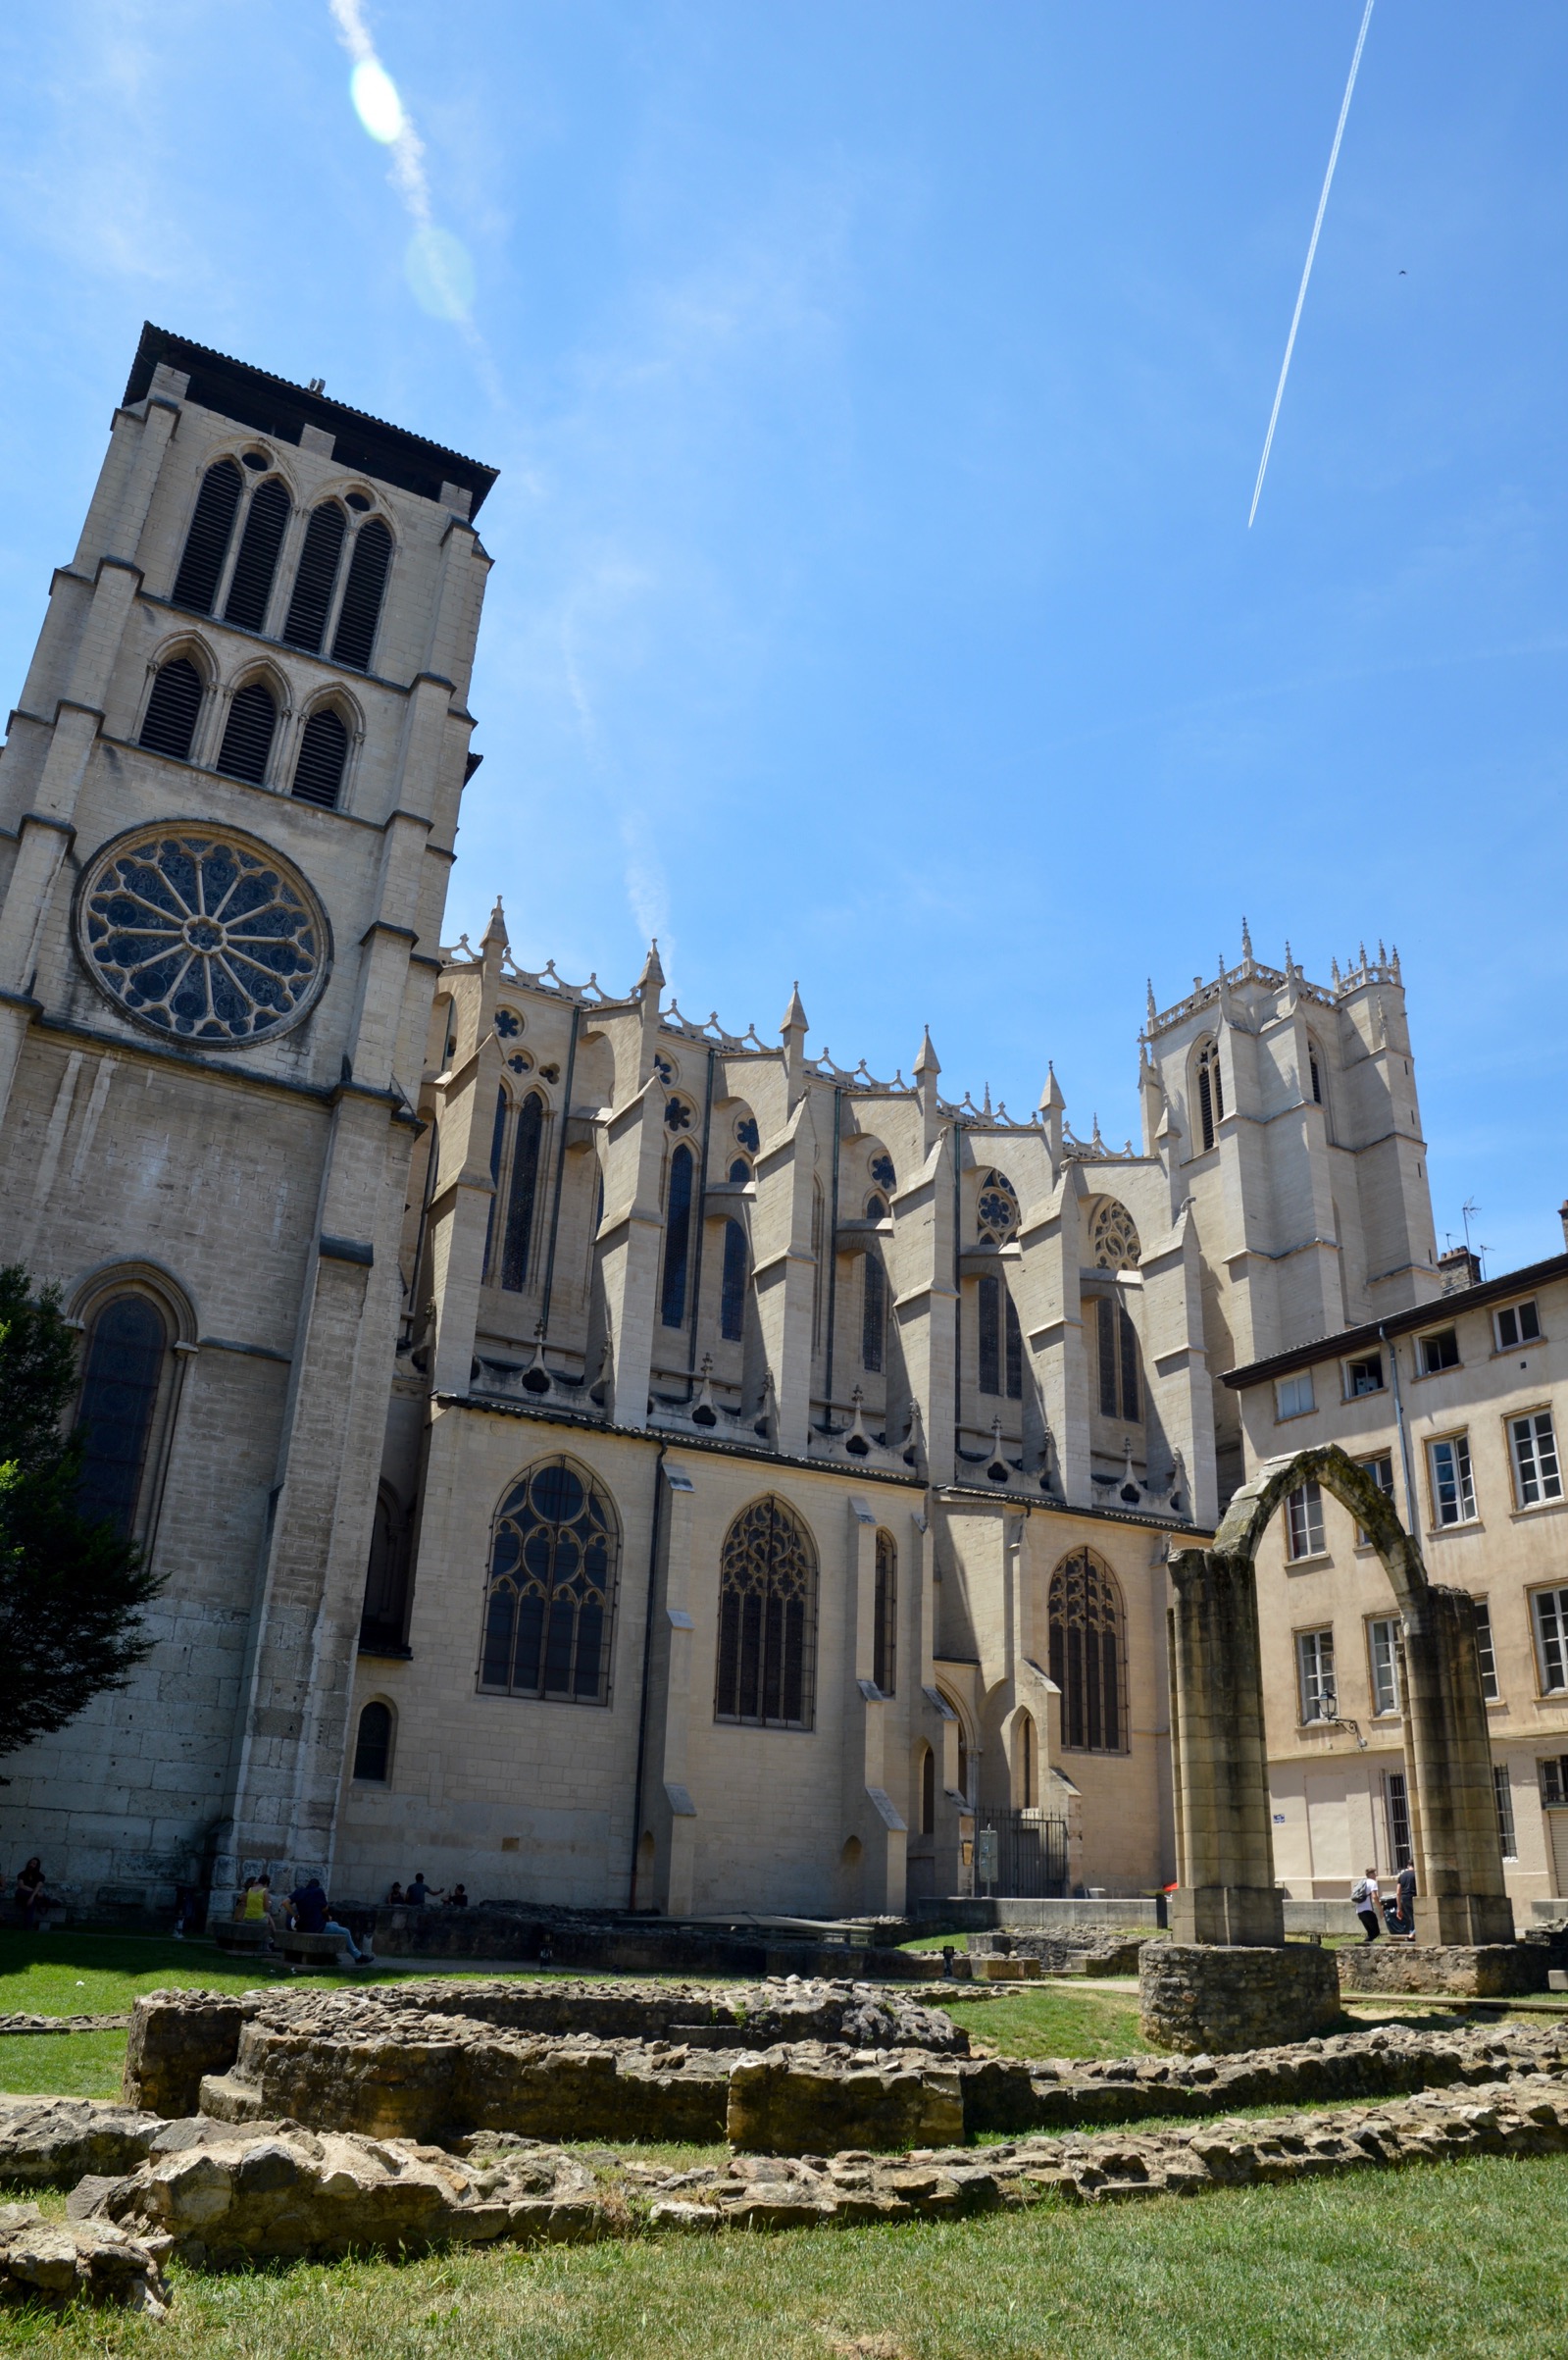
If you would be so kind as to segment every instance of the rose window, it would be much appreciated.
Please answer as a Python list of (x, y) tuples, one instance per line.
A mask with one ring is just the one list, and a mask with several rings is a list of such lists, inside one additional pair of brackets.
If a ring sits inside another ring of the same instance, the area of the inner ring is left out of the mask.
[(1009, 1243), (1018, 1227), (1019, 1206), (1015, 1189), (1009, 1179), (999, 1171), (991, 1170), (983, 1180), (978, 1201), (978, 1228), (980, 1242), (1001, 1244)]
[(298, 872), (256, 840), (189, 825), (134, 831), (102, 851), (83, 879), (77, 909), (78, 947), (90, 975), (110, 1000), (138, 1022), (166, 1036), (218, 1049), (252, 1046), (292, 1026), (308, 1011), (326, 981), (329, 960), (328, 924), (317, 898)]

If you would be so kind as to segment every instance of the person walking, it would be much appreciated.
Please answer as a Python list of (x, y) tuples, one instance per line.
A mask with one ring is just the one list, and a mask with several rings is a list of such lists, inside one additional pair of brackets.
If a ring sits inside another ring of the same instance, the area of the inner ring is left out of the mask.
[(1396, 1882), (1396, 1899), (1400, 1937), (1413, 1942), (1415, 1938), (1414, 1908), (1417, 1890), (1416, 1874), (1412, 1864), (1407, 1864), (1400, 1870)]
[(1350, 1897), (1365, 1931), (1365, 1940), (1370, 1943), (1378, 1939), (1381, 1931), (1381, 1895), (1375, 1870), (1369, 1867), (1352, 1888)]

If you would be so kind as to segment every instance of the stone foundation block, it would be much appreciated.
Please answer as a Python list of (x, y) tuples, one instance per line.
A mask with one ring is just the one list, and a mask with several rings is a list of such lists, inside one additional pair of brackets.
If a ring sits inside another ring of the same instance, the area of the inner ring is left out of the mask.
[(839, 2147), (873, 2150), (958, 2143), (964, 2136), (964, 2094), (958, 2070), (934, 2063), (908, 2064), (890, 2058), (864, 2063), (813, 2060), (777, 2052), (735, 2063), (729, 2079), (726, 2134), (733, 2148), (756, 2155), (826, 2154)]
[(1218, 2054), (1304, 2040), (1332, 2029), (1340, 2019), (1340, 1987), (1333, 1955), (1313, 1945), (1229, 1948), (1168, 1941), (1144, 1944), (1139, 1956), (1139, 2006), (1142, 2034), (1154, 2045), (1190, 2054)]
[(184, 2117), (197, 2112), (202, 2078), (209, 2074), (224, 2074), (234, 2064), (242, 2029), (271, 1994), (249, 1992), (238, 1997), (204, 1991), (161, 1990), (142, 1996), (131, 2013), (122, 2089), (126, 2105), (168, 2117)]
[(1482, 1997), (1522, 1995), (1546, 1990), (1549, 1956), (1545, 1945), (1512, 1942), (1475, 1945), (1430, 1945), (1381, 1940), (1339, 1951), (1336, 1956), (1340, 1990), (1360, 1992), (1450, 1993)]

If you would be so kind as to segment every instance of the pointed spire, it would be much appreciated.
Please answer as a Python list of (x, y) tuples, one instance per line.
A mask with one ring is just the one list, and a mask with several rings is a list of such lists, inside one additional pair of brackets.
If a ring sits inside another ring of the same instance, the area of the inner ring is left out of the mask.
[(984, 1083), (984, 1100), (982, 1112), (987, 1117), (991, 1116), (992, 1111), (988, 1084), (988, 1080)]
[(1401, 982), (1400, 960), (1397, 947), (1395, 943), (1391, 948), (1390, 962), (1392, 979), (1397, 985)]
[(1336, 993), (1340, 992), (1341, 981), (1340, 965), (1336, 955), (1331, 962), (1331, 972), (1333, 988)]
[(1378, 948), (1379, 962), (1380, 966), (1388, 966), (1388, 957), (1384, 942), (1380, 937)]
[(1364, 976), (1368, 964), (1366, 947), (1363, 939), (1359, 946), (1359, 954), (1360, 970)]
[(1047, 1114), (1064, 1108), (1065, 1101), (1054, 1073), (1054, 1065), (1051, 1061), (1048, 1065), (1047, 1080), (1038, 1102), (1039, 1110)]
[(1290, 943), (1288, 937), (1285, 944), (1285, 965), (1287, 976), (1291, 977), (1295, 971)]
[(650, 943), (649, 950), (636, 988), (637, 996), (645, 1000), (652, 997), (656, 1000), (658, 993), (667, 981), (659, 956), (657, 941), (655, 937)]
[(1157, 1008), (1152, 987), (1152, 981), (1150, 977), (1147, 981), (1146, 996), (1146, 1015), (1148, 1027), (1151, 1031), (1157, 1020)]
[(502, 902), (498, 895), (481, 942), (481, 949), (486, 952), (493, 947), (503, 951), (509, 947), (509, 939), (505, 923)]
[(1253, 959), (1253, 948), (1247, 918), (1243, 912), (1241, 923), (1241, 946), (1243, 961), (1250, 964)]
[(798, 980), (792, 986), (790, 1001), (785, 1011), (781, 1030), (782, 1034), (797, 1031), (804, 1035), (809, 1028), (807, 1016), (800, 999)]
[(923, 1040), (913, 1067), (913, 1072), (918, 1077), (928, 1074), (934, 1076), (940, 1072), (939, 1061), (932, 1042), (928, 1024), (923, 1030)]

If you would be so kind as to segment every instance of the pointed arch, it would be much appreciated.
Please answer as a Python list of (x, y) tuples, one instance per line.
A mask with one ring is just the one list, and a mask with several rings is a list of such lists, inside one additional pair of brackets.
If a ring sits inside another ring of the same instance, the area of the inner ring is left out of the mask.
[(726, 1534), (721, 1557), (715, 1717), (716, 1721), (805, 1730), (813, 1724), (817, 1602), (817, 1555), (806, 1525), (784, 1500), (768, 1494), (740, 1512)]
[(1126, 1665), (1126, 1616), (1120, 1586), (1113, 1571), (1095, 1552), (1082, 1547), (1061, 1561), (1052, 1573), (1048, 1591), (1049, 1667), (1051, 1678), (1061, 1692), (1062, 1743), (1067, 1750), (1120, 1754), (1128, 1750), (1125, 1702)]
[(363, 671), (369, 669), (393, 550), (392, 536), (384, 520), (379, 515), (369, 517), (354, 536), (345, 587), (332, 645), (332, 660)]
[(333, 809), (339, 805), (350, 747), (356, 733), (340, 708), (340, 700), (335, 697), (317, 705), (305, 718), (291, 785), (291, 796), (321, 808)]
[(255, 487), (248, 504), (225, 606), (225, 621), (258, 633), (264, 629), (280, 549), (291, 513), (289, 489), (280, 477), (273, 474)]
[(390, 1782), (395, 1719), (393, 1708), (387, 1700), (377, 1698), (366, 1703), (359, 1714), (352, 1776), (356, 1782), (384, 1784)]
[(873, 1680), (885, 1698), (896, 1694), (898, 1602), (897, 1548), (890, 1533), (880, 1527), (876, 1533), (873, 1648)]
[(745, 1231), (740, 1222), (733, 1217), (726, 1221), (721, 1287), (720, 1331), (723, 1340), (733, 1342), (743, 1341), (749, 1256)]
[(695, 1158), (689, 1146), (678, 1145), (670, 1157), (667, 1188), (665, 1248), (661, 1297), (661, 1322), (666, 1327), (680, 1329), (685, 1322), (694, 1191)]
[(198, 492), (171, 597), (171, 603), (203, 614), (212, 613), (230, 540), (243, 483), (242, 471), (233, 457), (226, 456), (207, 469)]
[(255, 672), (234, 691), (225, 721), (223, 738), (215, 768), (223, 775), (255, 785), (265, 785), (285, 693), (274, 675), (264, 670)]
[(137, 741), (141, 747), (179, 761), (189, 761), (207, 686), (193, 649), (186, 648), (166, 658), (154, 672)]
[(511, 1169), (502, 1251), (501, 1285), (504, 1291), (522, 1292), (527, 1284), (546, 1107), (542, 1094), (531, 1089), (521, 1101), (514, 1132)]
[(621, 1530), (613, 1504), (587, 1469), (564, 1455), (538, 1462), (518, 1477), (498, 1506), (492, 1531), (478, 1686), (481, 1693), (590, 1705), (608, 1704)]
[(1197, 1109), (1197, 1130), (1202, 1152), (1209, 1152), (1215, 1147), (1225, 1112), (1223, 1081), (1218, 1041), (1213, 1035), (1204, 1035), (1194, 1047), (1191, 1062), (1191, 1098)]
[(347, 522), (345, 511), (335, 499), (328, 499), (313, 509), (306, 527), (282, 633), (284, 642), (315, 654), (321, 651), (335, 587)]

